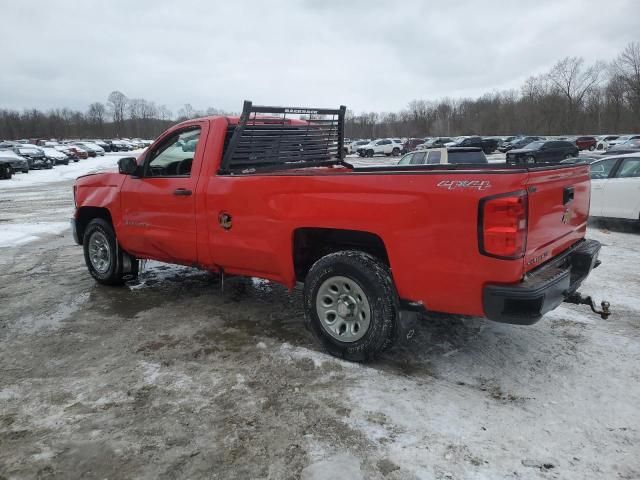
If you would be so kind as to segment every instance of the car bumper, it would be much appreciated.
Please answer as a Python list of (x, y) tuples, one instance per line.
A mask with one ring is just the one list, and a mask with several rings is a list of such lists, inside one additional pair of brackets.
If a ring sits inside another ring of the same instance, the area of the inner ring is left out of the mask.
[(504, 323), (527, 325), (533, 324), (541, 319), (543, 315), (556, 308), (578, 289), (591, 270), (599, 265), (598, 256), (601, 247), (600, 243), (594, 240), (584, 240), (548, 263), (529, 273), (523, 282), (516, 284), (489, 284), (484, 287), (483, 296), (484, 315), (491, 320)]

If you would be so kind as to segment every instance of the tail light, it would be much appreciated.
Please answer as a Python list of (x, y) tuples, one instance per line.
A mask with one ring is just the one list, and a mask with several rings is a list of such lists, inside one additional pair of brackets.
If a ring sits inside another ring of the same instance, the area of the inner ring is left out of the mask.
[(524, 257), (526, 246), (528, 214), (528, 199), (526, 191), (521, 191), (489, 197), (479, 200), (478, 235), (480, 254), (503, 259), (515, 259)]

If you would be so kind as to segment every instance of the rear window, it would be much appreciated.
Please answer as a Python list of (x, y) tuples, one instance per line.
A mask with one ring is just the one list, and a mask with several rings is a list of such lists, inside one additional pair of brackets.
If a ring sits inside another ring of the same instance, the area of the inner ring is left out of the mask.
[(466, 152), (448, 152), (448, 163), (453, 164), (484, 164), (488, 163), (484, 152), (480, 151), (470, 151)]

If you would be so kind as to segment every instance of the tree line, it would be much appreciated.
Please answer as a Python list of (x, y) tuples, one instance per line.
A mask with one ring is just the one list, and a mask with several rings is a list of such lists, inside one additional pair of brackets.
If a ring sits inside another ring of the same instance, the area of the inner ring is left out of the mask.
[(628, 133), (640, 133), (640, 43), (632, 42), (609, 64), (599, 61), (589, 65), (580, 57), (569, 57), (559, 60), (547, 73), (529, 77), (519, 89), (493, 92), (474, 99), (413, 100), (405, 110), (397, 112), (368, 112), (357, 115), (348, 110), (345, 125), (346, 136), (353, 138), (371, 138), (405, 136), (416, 137), (432, 136), (533, 134), (542, 135)]
[[(525, 133), (542, 135), (569, 134), (640, 133), (640, 43), (632, 42), (626, 46), (611, 63), (597, 61), (588, 66), (581, 57), (569, 57), (559, 60), (547, 73), (529, 77), (519, 89), (493, 92), (474, 99), (412, 100), (406, 109), (398, 112), (367, 112), (356, 115), (348, 109), (345, 124), (345, 136), (352, 138), (451, 136), (467, 134), (488, 135)], [(85, 112), (64, 108), (45, 111), (34, 109), (20, 111), (0, 108), (0, 139), (41, 138), (107, 138), (128, 137), (154, 138), (168, 127), (183, 120), (205, 115), (227, 114), (215, 108), (197, 110), (187, 103), (174, 114), (165, 106), (139, 98), (129, 98), (121, 91), (112, 91), (104, 102), (91, 103)]]

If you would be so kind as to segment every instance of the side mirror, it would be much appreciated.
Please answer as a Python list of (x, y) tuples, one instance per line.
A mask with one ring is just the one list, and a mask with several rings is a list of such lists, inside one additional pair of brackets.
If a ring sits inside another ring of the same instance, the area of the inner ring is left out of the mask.
[(138, 169), (138, 165), (135, 157), (123, 157), (118, 162), (118, 168), (120, 174), (130, 175), (134, 175)]

